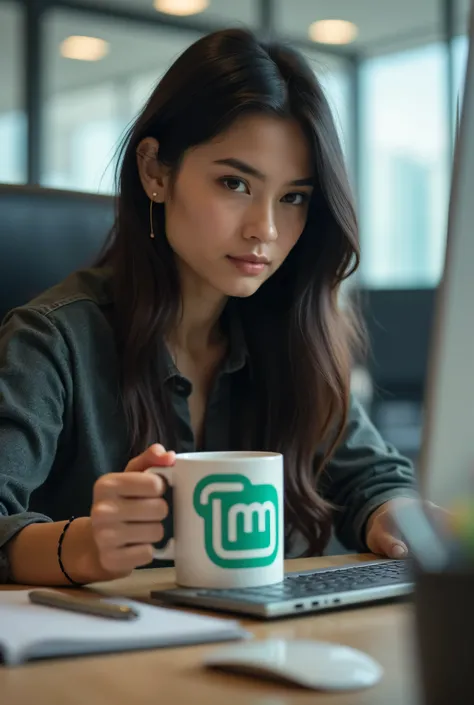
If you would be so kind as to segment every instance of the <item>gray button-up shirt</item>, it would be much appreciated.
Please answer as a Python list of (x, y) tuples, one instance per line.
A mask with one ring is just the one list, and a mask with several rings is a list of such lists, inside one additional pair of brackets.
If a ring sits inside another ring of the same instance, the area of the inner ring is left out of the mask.
[[(126, 420), (120, 401), (119, 364), (114, 334), (109, 320), (113, 304), (107, 270), (91, 269), (75, 273), (30, 303), (9, 313), (0, 329), (0, 583), (7, 580), (5, 543), (30, 523), (66, 520), (71, 516), (89, 516), (94, 482), (104, 473), (123, 471), (129, 459)], [(353, 399), (345, 437), (325, 470), (323, 496), (342, 509), (334, 514), (335, 533), (348, 549), (364, 550), (364, 528), (368, 517), (375, 508), (392, 497), (416, 495), (414, 472), (410, 462), (385, 443), (357, 401)], [(249, 357), (242, 329), (236, 319), (230, 326), (229, 353), (217, 376), (209, 397), (205, 418), (203, 450), (231, 449), (231, 400), (248, 378)], [(178, 453), (196, 449), (187, 400), (191, 390), (191, 383), (181, 376), (170, 360), (165, 384), (170, 386), (173, 408), (177, 418)]]

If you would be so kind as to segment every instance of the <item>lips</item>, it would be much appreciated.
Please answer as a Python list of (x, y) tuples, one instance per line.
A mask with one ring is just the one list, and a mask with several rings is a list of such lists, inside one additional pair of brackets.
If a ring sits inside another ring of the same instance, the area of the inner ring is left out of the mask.
[(254, 264), (269, 264), (269, 261), (267, 257), (250, 254), (249, 255), (237, 256), (230, 256), (231, 259)]
[(228, 261), (243, 275), (252, 277), (262, 275), (269, 263), (268, 260), (260, 257), (252, 256), (234, 257), (228, 256)]

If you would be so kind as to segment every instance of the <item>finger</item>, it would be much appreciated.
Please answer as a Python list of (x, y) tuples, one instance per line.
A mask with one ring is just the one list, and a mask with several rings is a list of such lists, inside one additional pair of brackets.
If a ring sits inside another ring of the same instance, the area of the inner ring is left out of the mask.
[(371, 537), (373, 546), (371, 550), (375, 553), (393, 558), (405, 558), (408, 554), (408, 550), (406, 544), (395, 536), (387, 531), (379, 530), (374, 537)]
[(129, 572), (137, 567), (149, 564), (153, 559), (153, 548), (151, 544), (142, 544), (108, 551), (100, 556), (99, 560), (104, 569), (112, 573), (123, 572)]
[(168, 515), (169, 509), (167, 502), (163, 499), (159, 498), (142, 498), (136, 499), (117, 497), (113, 500), (109, 499), (102, 499), (94, 504), (91, 512), (91, 516), (95, 525), (107, 525), (111, 523), (124, 522), (153, 522), (162, 521)]
[(162, 496), (166, 489), (166, 484), (163, 478), (156, 474), (128, 473), (109, 473), (98, 479), (94, 484), (93, 495), (94, 504), (106, 499), (114, 500), (120, 497), (138, 497), (143, 498), (152, 497), (156, 498)]
[(111, 526), (100, 527), (94, 534), (96, 543), (101, 551), (126, 547), (130, 545), (149, 544), (157, 542), (162, 540), (164, 535), (163, 525), (158, 522), (148, 523), (122, 523)]
[(151, 467), (160, 466), (170, 466), (175, 464), (175, 451), (166, 451), (164, 447), (160, 444), (155, 444), (151, 446), (143, 453), (130, 461), (126, 467), (125, 472), (143, 472)]

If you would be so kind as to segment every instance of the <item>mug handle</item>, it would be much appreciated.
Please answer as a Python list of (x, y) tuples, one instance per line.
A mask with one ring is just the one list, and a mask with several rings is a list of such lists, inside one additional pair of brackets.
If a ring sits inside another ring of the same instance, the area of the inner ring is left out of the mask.
[[(153, 558), (163, 560), (174, 560), (175, 556), (175, 540), (172, 536), (166, 539), (166, 528), (168, 523), (168, 528), (173, 527), (173, 517), (169, 515), (164, 521), (165, 531), (165, 535), (162, 541), (166, 541), (165, 545), (161, 548), (153, 547)], [(168, 501), (171, 497), (173, 484), (173, 477), (174, 471), (172, 466), (170, 467), (157, 467), (149, 468), (145, 471), (161, 476), (163, 478), (168, 486), (164, 496), (168, 495)]]

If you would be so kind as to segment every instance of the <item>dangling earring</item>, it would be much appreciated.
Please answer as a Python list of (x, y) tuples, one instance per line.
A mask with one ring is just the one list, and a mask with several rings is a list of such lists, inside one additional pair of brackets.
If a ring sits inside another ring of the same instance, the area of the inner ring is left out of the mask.
[(155, 236), (153, 225), (153, 209), (154, 199), (156, 198), (157, 194), (155, 191), (152, 195), (153, 197), (150, 201), (150, 238), (154, 240)]

